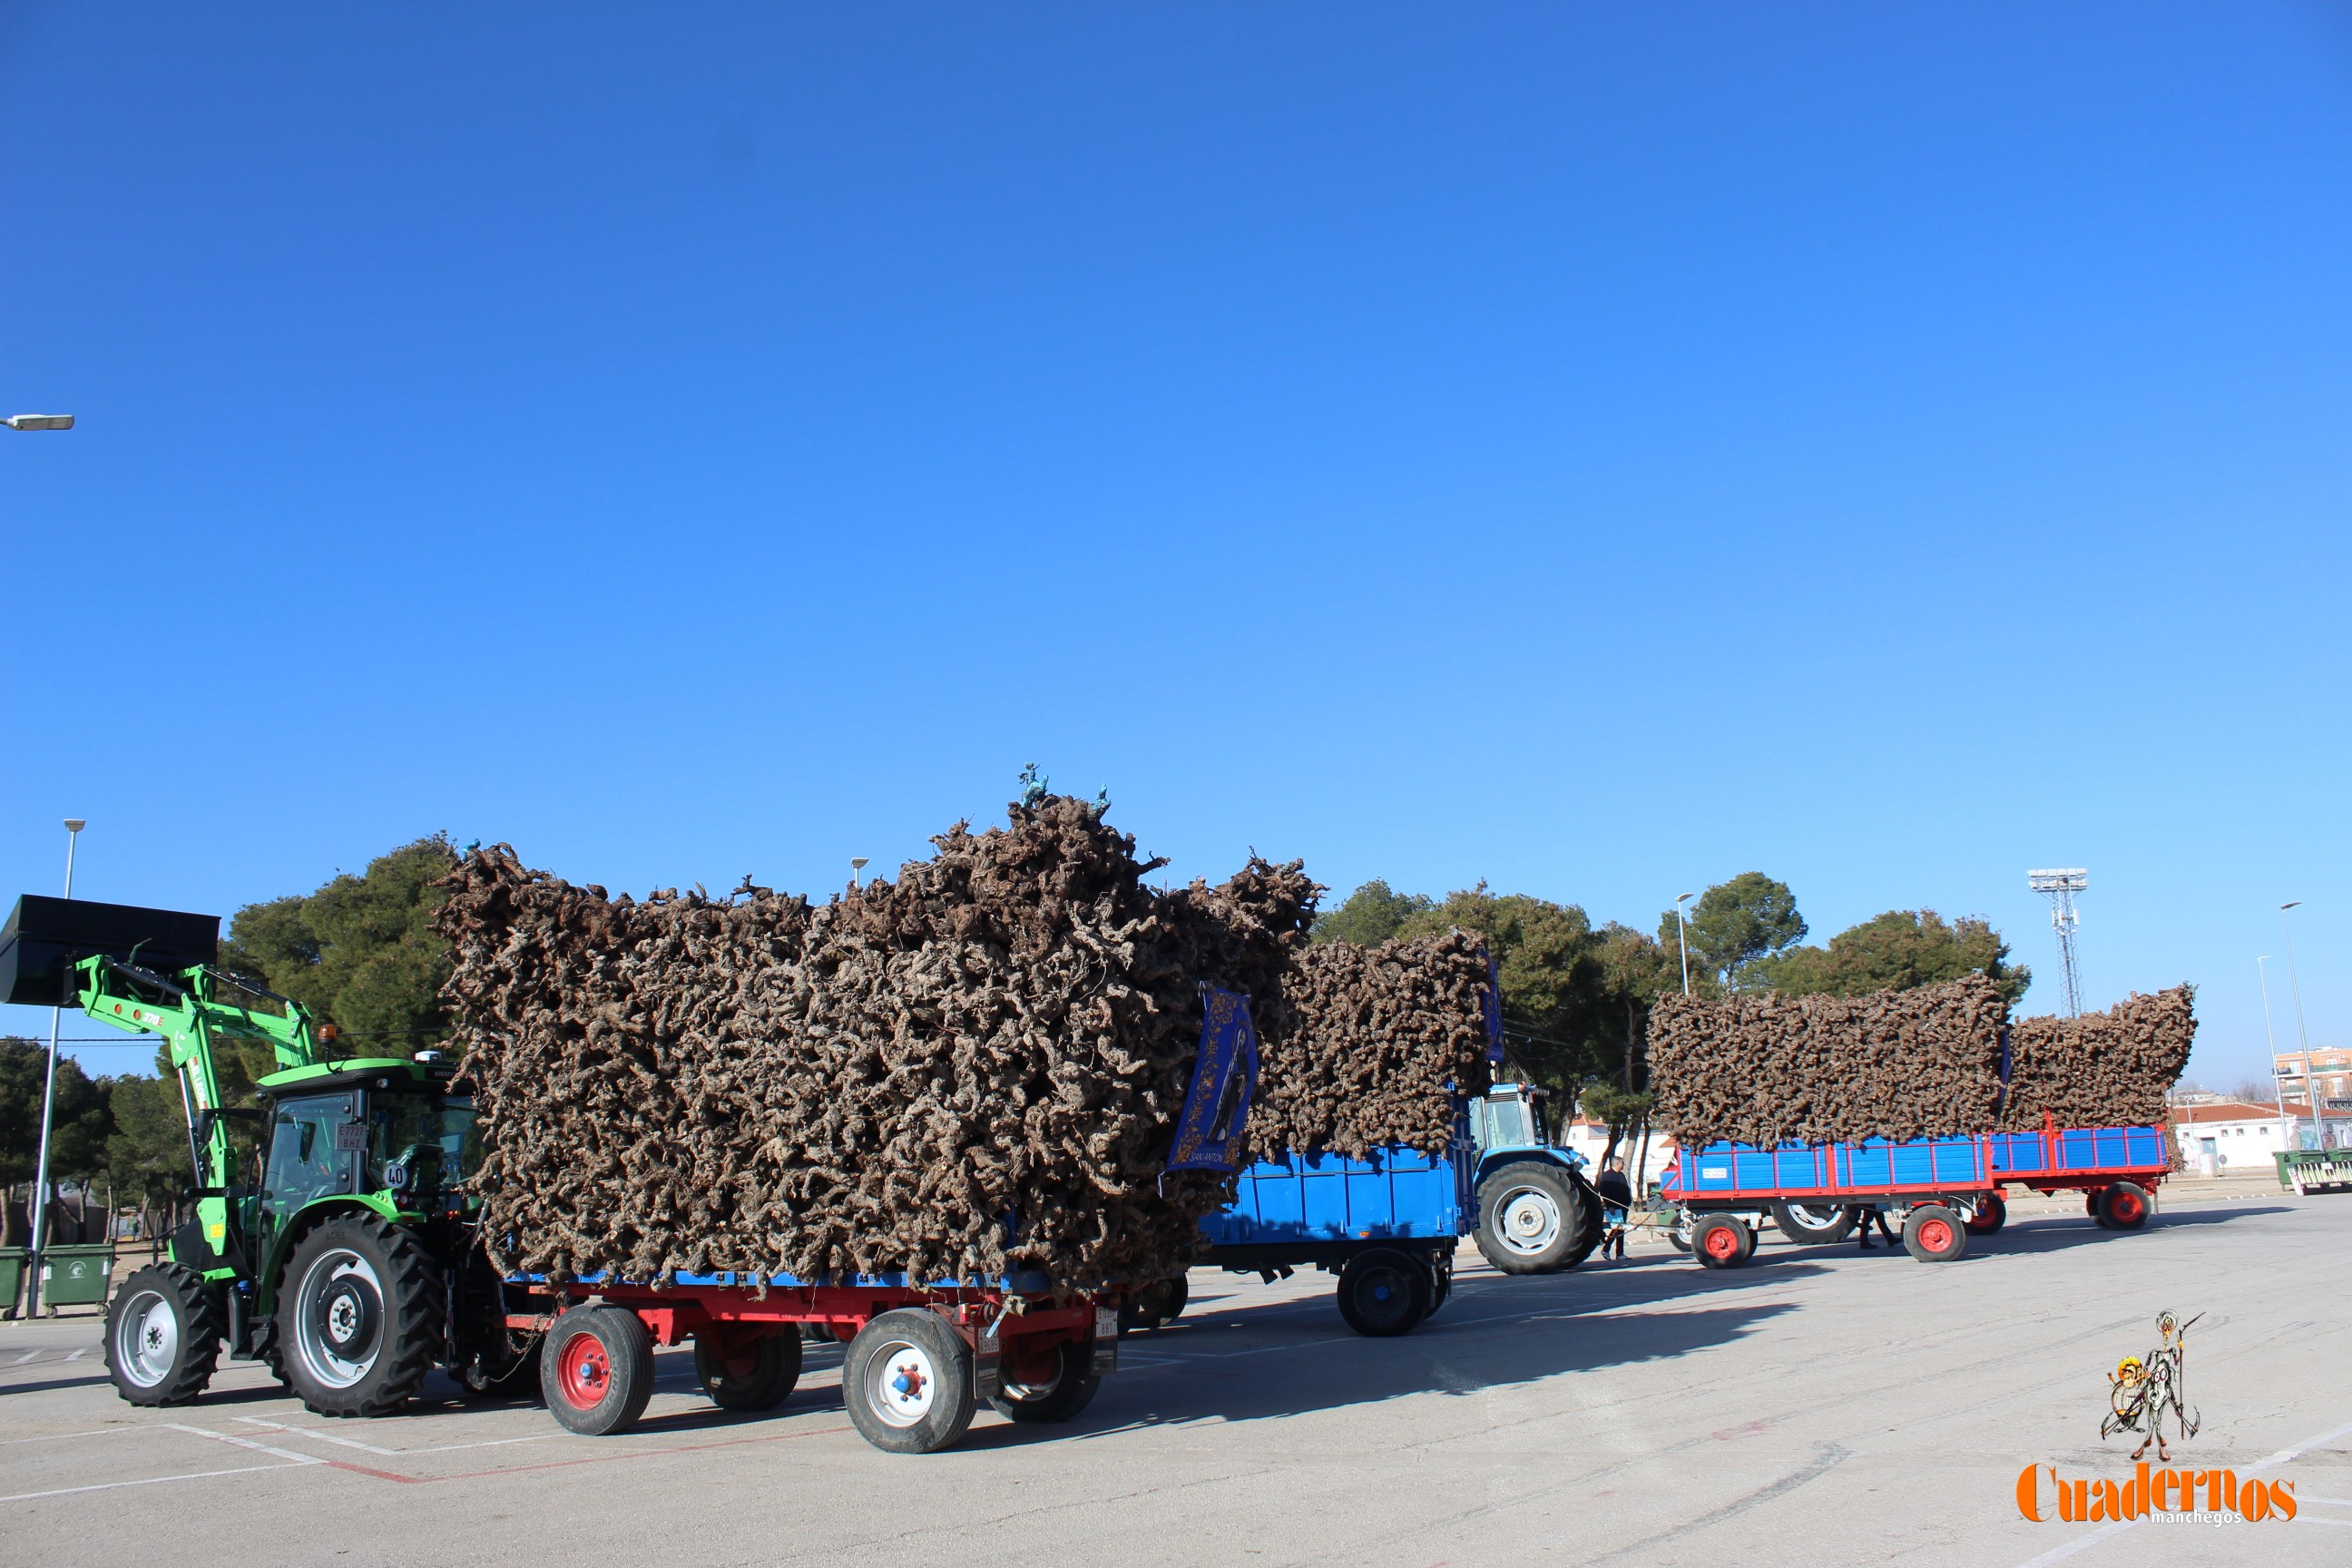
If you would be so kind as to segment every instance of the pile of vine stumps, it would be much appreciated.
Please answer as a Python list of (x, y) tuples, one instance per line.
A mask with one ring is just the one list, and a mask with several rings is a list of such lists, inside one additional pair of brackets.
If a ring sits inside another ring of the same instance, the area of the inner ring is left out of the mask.
[(2190, 988), (2127, 1000), (2110, 1012), (2069, 1019), (2032, 1016), (2011, 1026), (2006, 1002), (1995, 983), (1979, 973), (1946, 984), (1851, 997), (1748, 993), (1717, 999), (1667, 996), (1654, 1010), (1648, 1043), (1659, 1122), (1687, 1149), (1721, 1140), (1769, 1147), (1784, 1142), (1820, 1143), (2040, 1129), (2046, 1110), (2063, 1127), (2100, 1127), (2162, 1123), (2166, 1093), (2185, 1066), (2196, 1029)]
[[(1048, 795), (977, 836), (961, 824), (933, 840), (936, 855), (821, 903), (746, 883), (725, 899), (667, 890), (641, 901), (527, 868), (505, 845), (470, 854), (452, 876), (438, 927), (454, 950), (446, 990), (483, 1126), (484, 1236), (499, 1265), (562, 1279), (611, 1272), (639, 1280), (719, 1271), (812, 1279), (897, 1273), (931, 1281), (1041, 1269), (1059, 1289), (1163, 1277), (1192, 1260), (1200, 1216), (1233, 1200), (1232, 1176), (1164, 1168), (1196, 1060), (1204, 984), (1248, 994), (1260, 1027), (1263, 1068), (1253, 1140), (1302, 1138), (1312, 1147), (1427, 1139), (1431, 1114), (1412, 1091), (1364, 1092), (1362, 1031), (1412, 1015), (1405, 973), (1426, 962), (1423, 989), (1475, 1019), (1460, 939), (1403, 945), (1342, 981), (1338, 959), (1309, 963), (1298, 1008), (1285, 991), (1321, 889), (1298, 866), (1255, 859), (1224, 884), (1157, 890), (1143, 880), (1157, 867), (1088, 803)], [(1456, 1018), (1429, 1032), (1432, 1050), (1459, 1051)], [(1425, 1093), (1433, 1077), (1406, 1062), (1402, 1079)]]

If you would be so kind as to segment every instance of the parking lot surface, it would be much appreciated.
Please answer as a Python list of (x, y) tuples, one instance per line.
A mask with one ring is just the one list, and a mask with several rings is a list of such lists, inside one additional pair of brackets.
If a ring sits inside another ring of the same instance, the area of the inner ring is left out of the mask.
[[(882, 1455), (857, 1438), (839, 1404), (837, 1346), (812, 1346), (800, 1390), (772, 1415), (724, 1415), (698, 1394), (688, 1351), (661, 1352), (659, 1389), (639, 1430), (599, 1440), (566, 1435), (535, 1405), (464, 1405), (438, 1378), (409, 1415), (367, 1423), (307, 1414), (257, 1364), (229, 1363), (196, 1405), (139, 1411), (119, 1402), (105, 1376), (94, 1316), (0, 1325), (0, 1547), (11, 1565), (163, 1562), (464, 1563), (563, 1560), (725, 1563), (1680, 1563), (2342, 1564), (2352, 1548), (2352, 1196), (2180, 1195), (2141, 1234), (2100, 1231), (2066, 1203), (2019, 1203), (2008, 1228), (1950, 1265), (1767, 1239), (1750, 1267), (1716, 1273), (1646, 1240), (1631, 1259), (1532, 1279), (1498, 1277), (1465, 1248), (1454, 1298), (1410, 1338), (1367, 1341), (1342, 1326), (1323, 1275), (1277, 1281), (1197, 1270), (1192, 1306), (1176, 1326), (1125, 1341), (1121, 1369), (1081, 1417), (1064, 1427), (1015, 1426), (984, 1412), (961, 1448), (920, 1458)], [(2127, 1479), (2132, 1438), (2099, 1439), (2109, 1370), (2149, 1347), (2162, 1310), (2190, 1318), (2186, 1390), (2204, 1422), (2173, 1463), (2292, 1482), (2297, 1518), (2223, 1524), (2028, 1522), (2016, 1503), (2020, 1469), (2046, 1463), (2069, 1478)]]

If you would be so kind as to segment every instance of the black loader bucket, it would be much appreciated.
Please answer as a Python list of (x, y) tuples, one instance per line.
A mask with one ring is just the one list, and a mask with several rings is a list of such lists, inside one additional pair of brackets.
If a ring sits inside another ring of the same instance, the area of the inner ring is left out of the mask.
[(37, 1005), (74, 1005), (77, 1001), (71, 966), (78, 960), (100, 953), (165, 974), (217, 960), (218, 916), (27, 894), (20, 897), (0, 931), (0, 1002)]

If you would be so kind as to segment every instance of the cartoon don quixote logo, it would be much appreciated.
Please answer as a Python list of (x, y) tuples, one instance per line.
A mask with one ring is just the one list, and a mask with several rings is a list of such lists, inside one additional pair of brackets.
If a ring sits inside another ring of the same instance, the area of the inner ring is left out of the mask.
[(2102, 1439), (2121, 1432), (2139, 1432), (2143, 1438), (2130, 1457), (2135, 1460), (2141, 1458), (2153, 1442), (2160, 1463), (2171, 1458), (2162, 1431), (2168, 1415), (2173, 1420), (2181, 1441), (2195, 1436), (2200, 1424), (2198, 1412), (2185, 1402), (2185, 1334), (2203, 1314), (2183, 1325), (2168, 1310), (2158, 1318), (2158, 1344), (2144, 1357), (2126, 1356), (2108, 1378), (2109, 1411), (2101, 1422)]

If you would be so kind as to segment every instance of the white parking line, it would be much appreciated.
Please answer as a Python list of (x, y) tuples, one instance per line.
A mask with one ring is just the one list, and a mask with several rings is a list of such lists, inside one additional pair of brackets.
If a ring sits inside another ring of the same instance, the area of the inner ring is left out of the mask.
[(284, 1433), (291, 1436), (304, 1436), (383, 1457), (442, 1453), (543, 1441), (565, 1436), (561, 1432), (537, 1433), (522, 1436), (420, 1447), (396, 1448), (381, 1447), (314, 1427), (295, 1426), (255, 1417), (238, 1416), (240, 1421)]
[(88, 1347), (82, 1347), (75, 1350), (64, 1358), (68, 1363), (79, 1360), (88, 1353)]
[(12, 1362), (11, 1365), (23, 1365), (32, 1361), (41, 1352), (37, 1349), (17, 1357)]
[(5, 1503), (118, 1489), (291, 1468), (284, 1463), (242, 1467), (222, 1469), (64, 1488), (0, 1497), (0, 1503)]

